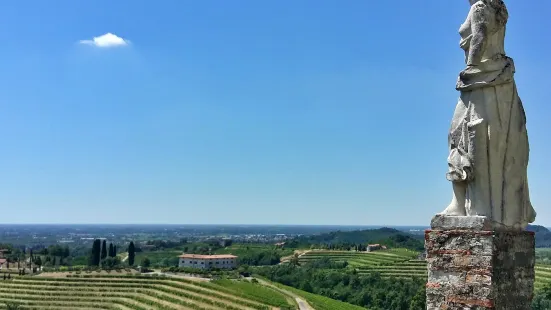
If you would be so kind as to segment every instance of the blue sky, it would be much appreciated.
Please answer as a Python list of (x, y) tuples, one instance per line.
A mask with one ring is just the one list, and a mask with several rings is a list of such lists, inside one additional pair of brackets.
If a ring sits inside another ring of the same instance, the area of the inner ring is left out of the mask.
[[(286, 1), (217, 1), (73, 0), (39, 1), (13, 0), (0, 2), (0, 204), (3, 223), (199, 223), (427, 225), (432, 215), (442, 210), (450, 200), (450, 183), (445, 180), (448, 127), (458, 95), (453, 87), (464, 62), (457, 32), (469, 9), (467, 0), (328, 1), (324, 0)], [(515, 59), (517, 84), (527, 112), (531, 154), (529, 181), (539, 224), (551, 225), (550, 188), (551, 79), (550, 0), (512, 1), (507, 1), (510, 13), (506, 46), (508, 54)], [(111, 33), (130, 41), (130, 45), (106, 48), (78, 42)]]

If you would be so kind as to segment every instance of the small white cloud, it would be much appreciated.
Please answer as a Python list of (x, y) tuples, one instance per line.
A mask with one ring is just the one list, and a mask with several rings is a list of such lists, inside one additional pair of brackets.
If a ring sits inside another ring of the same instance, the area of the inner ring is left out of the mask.
[(110, 33), (105, 34), (98, 37), (95, 37), (91, 40), (80, 40), (79, 43), (81, 44), (90, 45), (103, 48), (122, 46), (126, 46), (126, 45), (130, 44), (130, 42), (114, 34)]

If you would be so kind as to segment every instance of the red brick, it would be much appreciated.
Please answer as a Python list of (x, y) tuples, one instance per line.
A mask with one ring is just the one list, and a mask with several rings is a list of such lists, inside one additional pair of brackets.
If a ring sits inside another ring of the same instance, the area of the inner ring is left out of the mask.
[(426, 288), (439, 288), (442, 286), (438, 283), (433, 282), (429, 282), (427, 283), (426, 284)]

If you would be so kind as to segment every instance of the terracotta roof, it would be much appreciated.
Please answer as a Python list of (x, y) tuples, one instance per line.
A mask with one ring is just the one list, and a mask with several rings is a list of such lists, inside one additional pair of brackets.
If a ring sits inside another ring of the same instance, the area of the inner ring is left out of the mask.
[(190, 254), (183, 254), (178, 257), (182, 258), (201, 259), (232, 259), (237, 258), (237, 256), (231, 255), (208, 255)]

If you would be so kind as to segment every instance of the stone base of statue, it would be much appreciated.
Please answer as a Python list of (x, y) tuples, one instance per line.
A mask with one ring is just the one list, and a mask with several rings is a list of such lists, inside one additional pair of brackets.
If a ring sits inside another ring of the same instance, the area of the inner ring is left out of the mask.
[(427, 297), (427, 310), (441, 309), (456, 310), (472, 309), (513, 310), (529, 310), (533, 296), (535, 273), (534, 269), (535, 261), (535, 240), (533, 232), (521, 231), (510, 231), (493, 228), (493, 223), (485, 217), (479, 216), (450, 216), (436, 215), (431, 222), (431, 230), (425, 231), (425, 246), (427, 253), (428, 270)]

